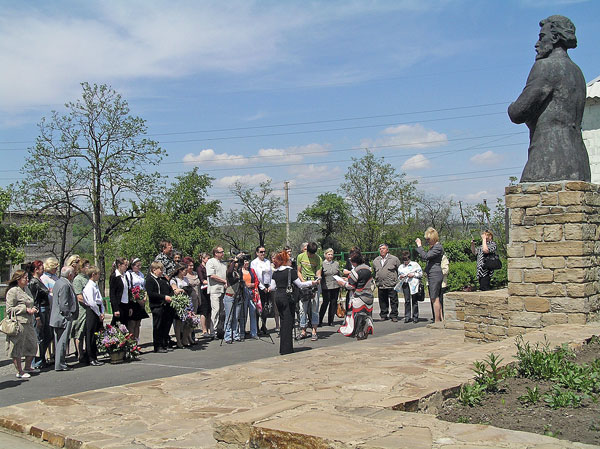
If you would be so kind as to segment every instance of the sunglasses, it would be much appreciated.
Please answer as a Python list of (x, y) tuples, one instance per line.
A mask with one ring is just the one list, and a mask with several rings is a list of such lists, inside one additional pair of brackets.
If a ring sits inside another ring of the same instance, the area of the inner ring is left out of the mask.
[(264, 253), (267, 251), (258, 251), (258, 253)]

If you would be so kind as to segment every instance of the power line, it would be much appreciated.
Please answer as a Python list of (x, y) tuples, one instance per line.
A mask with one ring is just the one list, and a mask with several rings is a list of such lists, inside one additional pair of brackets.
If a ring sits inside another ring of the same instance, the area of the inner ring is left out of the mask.
[[(347, 127), (333, 128), (327, 128), (311, 130), (293, 131), (286, 132), (235, 136), (222, 136), (210, 138), (165, 141), (159, 142), (160, 145), (172, 143), (181, 143), (204, 142), (252, 138), (261, 137), (270, 137), (290, 135), (308, 134), (325, 132), (353, 130), (360, 129), (384, 127), (397, 126), (429, 122), (436, 122), (448, 120), (471, 118), (477, 118), (487, 116), (506, 114), (506, 111), (497, 112), (441, 118), (433, 119), (415, 120), (411, 121), (366, 125), (360, 125)], [(25, 148), (18, 149), (12, 148), (0, 149), (0, 151), (25, 151)]]
[[(492, 103), (444, 108), (427, 110), (403, 112), (365, 116), (339, 118), (309, 121), (272, 124), (242, 127), (219, 128), (187, 131), (176, 132), (156, 133), (144, 134), (149, 137), (158, 136), (196, 134), (216, 132), (243, 131), (241, 130), (263, 129), (292, 126), (300, 126), (316, 124), (341, 122), (348, 121), (365, 120), (370, 119), (409, 115), (452, 111), (510, 104), (507, 102), (497, 102)], [(34, 143), (33, 141), (0, 141), (0, 144), (23, 144)]]

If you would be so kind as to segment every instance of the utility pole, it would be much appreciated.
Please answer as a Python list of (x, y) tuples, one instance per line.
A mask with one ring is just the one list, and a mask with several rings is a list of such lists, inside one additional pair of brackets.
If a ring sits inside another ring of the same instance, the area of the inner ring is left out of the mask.
[(284, 181), (285, 202), (286, 212), (286, 245), (290, 247), (289, 230), (289, 181)]

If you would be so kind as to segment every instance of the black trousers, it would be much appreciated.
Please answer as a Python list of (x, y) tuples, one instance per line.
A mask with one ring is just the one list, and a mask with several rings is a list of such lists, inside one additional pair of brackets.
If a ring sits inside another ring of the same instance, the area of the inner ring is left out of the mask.
[(85, 310), (86, 312), (85, 335), (85, 342), (87, 353), (87, 357), (90, 362), (97, 360), (98, 349), (97, 348), (97, 341), (95, 333), (100, 331), (102, 328), (102, 323), (99, 316), (90, 308), (86, 306)]
[(415, 296), (410, 293), (410, 287), (408, 283), (402, 283), (402, 290), (404, 295), (405, 303), (404, 320), (410, 319), (412, 318), (417, 323), (419, 316), (419, 303)]
[(173, 321), (172, 307), (164, 305), (156, 308), (152, 308), (153, 328), (153, 344), (155, 350), (162, 348), (168, 348), (169, 338), (169, 331)]
[(295, 305), (294, 301), (289, 299), (285, 289), (277, 289), (275, 292), (275, 301), (279, 310), (280, 322), (280, 354), (282, 355), (292, 353), (294, 352), (293, 347), (293, 331), (294, 319)]
[(328, 325), (332, 325), (334, 321), (336, 310), (337, 312), (337, 302), (339, 295), (340, 288), (334, 289), (322, 289), (322, 303), (320, 307), (319, 314), (319, 323), (321, 326), (326, 310), (328, 313)]
[(491, 281), (491, 277), (489, 274), (486, 276), (478, 278), (480, 286), (480, 291), (487, 291), (491, 289), (491, 284), (490, 286)]
[(398, 318), (398, 297), (397, 293), (393, 288), (387, 289), (379, 288), (378, 290), (380, 311), (380, 317), (383, 318), (388, 317), (388, 313), (390, 318)]

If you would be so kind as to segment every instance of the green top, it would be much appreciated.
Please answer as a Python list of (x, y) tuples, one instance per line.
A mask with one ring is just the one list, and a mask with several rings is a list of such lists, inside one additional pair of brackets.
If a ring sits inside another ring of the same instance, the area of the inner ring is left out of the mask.
[(298, 267), (300, 267), (302, 276), (304, 280), (308, 280), (316, 278), (318, 271), (322, 269), (322, 258), (316, 254), (310, 255), (306, 252), (299, 254), (297, 260)]
[(81, 295), (89, 279), (88, 277), (80, 273), (74, 278), (73, 283), (73, 288), (76, 295)]

